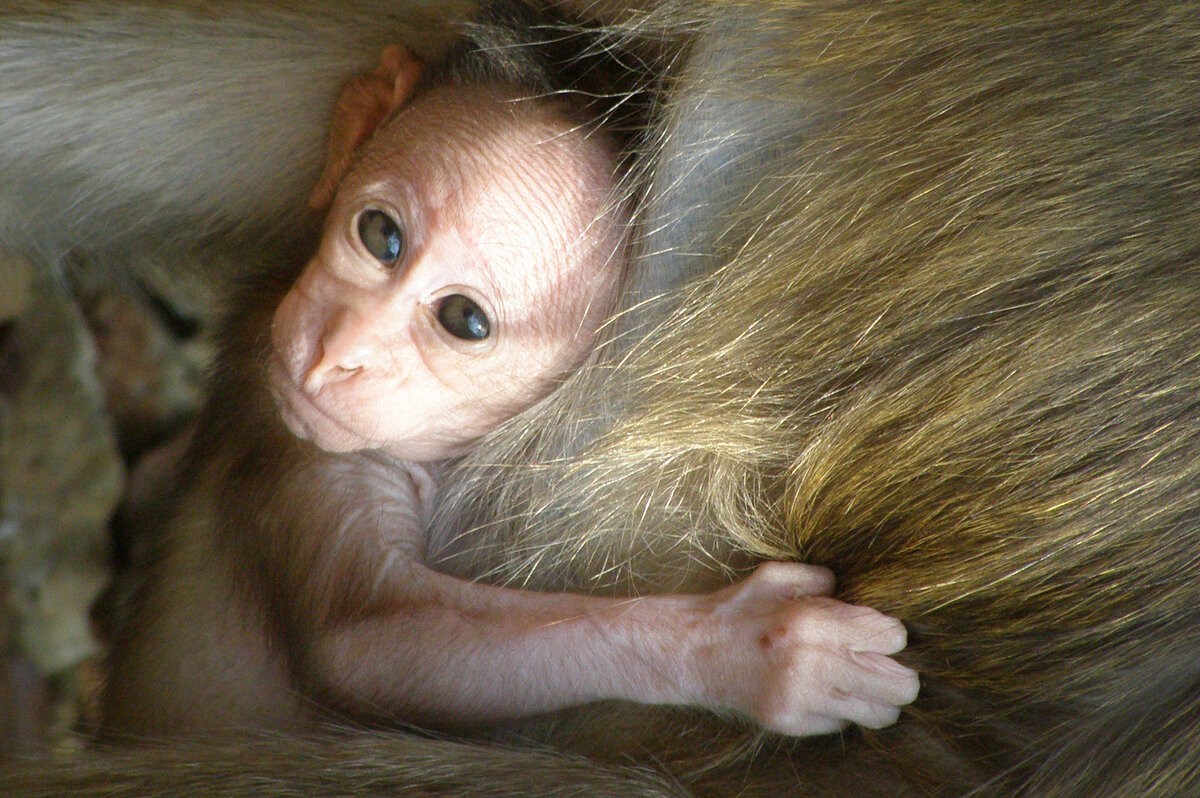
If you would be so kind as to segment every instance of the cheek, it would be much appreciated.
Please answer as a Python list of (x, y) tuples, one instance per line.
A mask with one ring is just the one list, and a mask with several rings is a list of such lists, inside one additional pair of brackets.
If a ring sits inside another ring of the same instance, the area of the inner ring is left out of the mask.
[(292, 371), (305, 359), (308, 347), (305, 333), (306, 303), (294, 288), (284, 298), (276, 310), (271, 325), (271, 340), (276, 353)]
[(452, 397), (446, 400), (447, 408), (453, 411), (461, 424), (477, 432), (489, 429), (506, 420), (527, 407), (546, 393), (551, 385), (549, 376), (553, 371), (544, 359), (544, 354), (523, 349), (519, 357), (504, 357), (476, 367), (456, 379), (448, 380), (453, 388)]

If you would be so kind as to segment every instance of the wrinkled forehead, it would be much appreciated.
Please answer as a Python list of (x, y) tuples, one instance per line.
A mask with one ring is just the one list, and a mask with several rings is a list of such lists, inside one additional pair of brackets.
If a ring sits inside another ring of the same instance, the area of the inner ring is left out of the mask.
[(500, 87), (438, 88), (421, 95), (391, 120), (372, 143), (381, 168), (406, 177), (417, 184), (443, 184), (443, 191), (456, 193), (460, 204), (473, 206), (466, 210), (504, 211), (515, 219), (557, 210), (559, 214), (596, 209), (610, 192), (615, 161), (606, 141), (587, 134), (552, 102), (522, 97)]
[(551, 103), (518, 97), (499, 89), (483, 87), (430, 90), (397, 115), (372, 142), (371, 166), (398, 178), (423, 206), (432, 208), (443, 222), (453, 224), (483, 258), (499, 291), (520, 293), (527, 303), (570, 301), (572, 295), (610, 276), (614, 217), (611, 211), (615, 160), (608, 142), (586, 134)]

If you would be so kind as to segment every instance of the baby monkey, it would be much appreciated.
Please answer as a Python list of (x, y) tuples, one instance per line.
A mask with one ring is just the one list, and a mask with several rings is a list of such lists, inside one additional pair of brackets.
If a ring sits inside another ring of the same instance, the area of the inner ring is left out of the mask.
[[(405, 700), (438, 717), (466, 720), (525, 714), (609, 696), (653, 703), (695, 704), (747, 714), (769, 728), (795, 735), (830, 731), (848, 719), (871, 727), (889, 723), (916, 692), (915, 674), (884, 657), (905, 645), (903, 626), (872, 611), (817, 597), (833, 588), (828, 571), (801, 565), (770, 564), (739, 585), (709, 596), (664, 596), (622, 600), (544, 594), (491, 587), (445, 576), (422, 565), (424, 532), (435, 492), (437, 462), (462, 453), (471, 441), (540, 397), (591, 349), (601, 324), (614, 307), (627, 225), (611, 204), (616, 157), (602, 135), (589, 135), (560, 108), (501, 85), (434, 88), (420, 95), (372, 135), (352, 169), (350, 156), (378, 121), (405, 102), (421, 68), (417, 61), (391, 47), (376, 72), (353, 83), (340, 100), (326, 171), (314, 195), (315, 205), (334, 195), (321, 249), (274, 315), (271, 383), (289, 430), (329, 452), (376, 450), (394, 458), (401, 475), (386, 494), (396, 521), (388, 531), (398, 553), (378, 574), (404, 612), (342, 630), (334, 647), (349, 658), (372, 657), (380, 669), (405, 673)], [(381, 626), (394, 624), (407, 649), (430, 646), (420, 657), (379, 656)]]
[[(907, 643), (903, 624), (878, 612), (832, 600), (831, 572), (802, 564), (766, 563), (740, 583), (707, 595), (660, 595), (622, 599), (525, 591), (464, 581), (425, 566), (425, 538), (442, 462), (465, 452), (475, 439), (541, 398), (591, 351), (619, 290), (629, 221), (613, 198), (618, 150), (607, 136), (582, 124), (568, 103), (498, 79), (465, 85), (421, 84), (422, 64), (400, 48), (387, 48), (376, 71), (354, 80), (340, 96), (330, 135), (327, 165), (311, 201), (330, 208), (319, 249), (275, 311), (265, 360), (269, 386), (291, 437), (289, 454), (232, 459), (204, 496), (228, 517), (214, 532), (185, 523), (139, 604), (143, 630), (118, 650), (106, 707), (108, 729), (146, 733), (221, 725), (281, 725), (312, 714), (313, 703), (362, 719), (406, 719), (453, 727), (521, 716), (602, 699), (697, 706), (740, 715), (774, 731), (796, 736), (832, 732), (850, 723), (886, 727), (917, 694), (917, 675), (888, 657)], [(180, 663), (199, 648), (210, 648), (205, 665)], [(237, 435), (268, 437), (248, 421)]]

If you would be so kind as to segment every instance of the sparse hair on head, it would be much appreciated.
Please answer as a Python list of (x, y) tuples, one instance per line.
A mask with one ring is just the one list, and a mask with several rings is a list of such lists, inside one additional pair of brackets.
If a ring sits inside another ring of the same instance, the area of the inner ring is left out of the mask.
[(462, 38), (442, 60), (430, 65), (417, 88), (418, 92), (442, 85), (463, 86), (493, 84), (510, 86), (534, 100), (554, 103), (588, 135), (601, 130), (613, 140), (618, 152), (618, 166), (625, 164), (648, 128), (656, 88), (648, 84), (644, 70), (633, 64), (608, 39), (612, 34), (594, 26), (586, 27), (550, 9), (537, 9), (520, 0), (501, 0), (486, 4), (479, 13), (461, 23)]

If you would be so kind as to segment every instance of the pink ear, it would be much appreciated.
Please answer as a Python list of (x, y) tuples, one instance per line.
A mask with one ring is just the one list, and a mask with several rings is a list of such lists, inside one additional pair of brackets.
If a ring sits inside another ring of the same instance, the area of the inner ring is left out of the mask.
[(309, 199), (309, 206), (315, 209), (323, 208), (332, 201), (339, 183), (349, 168), (355, 152), (385, 119), (408, 99), (421, 74), (423, 66), (410, 51), (392, 44), (383, 50), (379, 64), (372, 72), (361, 74), (350, 81), (342, 90), (336, 102), (330, 129), (324, 169)]

